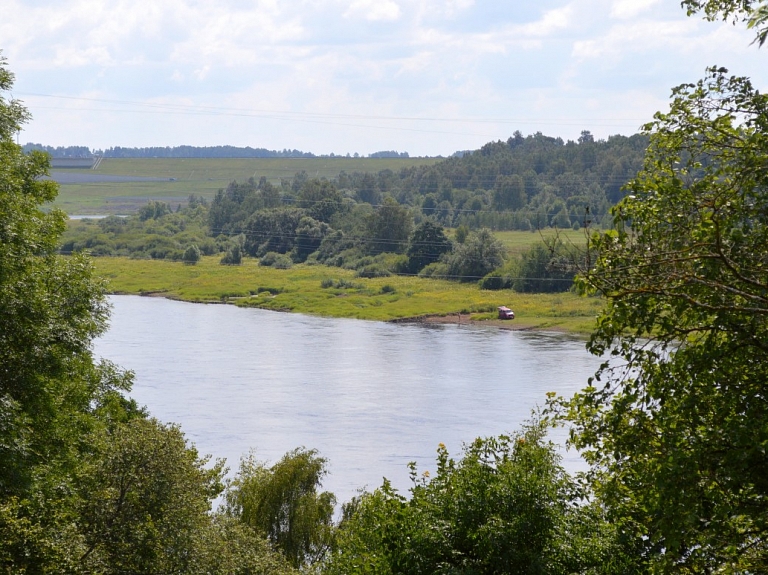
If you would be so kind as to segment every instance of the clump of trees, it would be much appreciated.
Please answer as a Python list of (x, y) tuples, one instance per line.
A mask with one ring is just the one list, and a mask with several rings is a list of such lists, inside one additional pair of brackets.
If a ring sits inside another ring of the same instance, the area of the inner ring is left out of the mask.
[(35, 152), (25, 155), (13, 139), (29, 115), (20, 102), (1, 97), (10, 90), (14, 79), (0, 56), (0, 326), (0, 571), (11, 573), (292, 573), (292, 567), (258, 532), (224, 514), (211, 512), (212, 501), (224, 490), (223, 463), (201, 458), (177, 427), (161, 424), (123, 395), (131, 388), (132, 376), (106, 361), (96, 362), (91, 351), (92, 340), (106, 329), (108, 310), (104, 283), (93, 275), (88, 259), (80, 253), (67, 258), (56, 253), (67, 216), (58, 210), (42, 211), (40, 206), (55, 199), (56, 184), (43, 178), (50, 162), (46, 154)]
[(408, 499), (398, 493), (388, 484), (345, 505), (334, 548), (323, 569), (328, 574), (507, 573), (636, 573), (643, 560), (625, 545), (616, 526), (606, 521), (601, 504), (588, 500), (588, 493), (563, 470), (552, 445), (546, 442), (544, 423), (536, 421), (514, 436), (480, 439), (465, 447), (462, 458), (457, 461), (451, 458), (443, 444), (438, 447), (435, 477), (411, 467), (413, 484)]

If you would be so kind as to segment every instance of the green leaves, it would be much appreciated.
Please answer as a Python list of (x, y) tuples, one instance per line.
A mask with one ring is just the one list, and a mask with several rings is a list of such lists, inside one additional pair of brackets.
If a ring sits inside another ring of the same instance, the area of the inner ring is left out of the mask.
[(332, 536), (332, 519), (336, 498), (329, 492), (317, 492), (326, 473), (326, 460), (318, 456), (316, 450), (297, 449), (288, 453), (278, 462), (271, 467), (250, 457), (243, 460), (238, 475), (225, 494), (228, 514), (239, 519), (269, 541), (280, 550), (292, 565), (299, 567), (320, 561), (330, 547)]
[(613, 211), (617, 230), (591, 237), (590, 249), (599, 255), (594, 267), (578, 279), (582, 290), (602, 292), (609, 300), (588, 346), (594, 354), (610, 353), (613, 358), (598, 374), (601, 385), (560, 404), (564, 417), (574, 424), (572, 439), (592, 463), (598, 494), (607, 502), (612, 516), (636, 527), (637, 536), (660, 570), (689, 569), (693, 572), (758, 570), (768, 555), (765, 539), (768, 529), (768, 461), (759, 449), (768, 439), (768, 411), (766, 404), (768, 321), (768, 175), (764, 167), (768, 162), (768, 98), (754, 89), (747, 78), (729, 77), (724, 69), (711, 68), (703, 81), (677, 87), (669, 111), (647, 126), (651, 139), (643, 170), (627, 186), (630, 193)]
[(451, 460), (444, 445), (438, 446), (435, 476), (419, 475), (413, 465), (410, 500), (398, 495), (387, 482), (375, 492), (363, 495), (345, 508), (344, 518), (337, 532), (335, 549), (326, 566), (327, 573), (512, 573), (631, 573), (635, 559), (629, 559), (612, 526), (606, 522), (601, 507), (588, 501), (587, 494), (562, 468), (552, 445), (545, 440), (546, 425), (535, 421), (517, 435), (476, 440), (465, 447), (460, 461)]

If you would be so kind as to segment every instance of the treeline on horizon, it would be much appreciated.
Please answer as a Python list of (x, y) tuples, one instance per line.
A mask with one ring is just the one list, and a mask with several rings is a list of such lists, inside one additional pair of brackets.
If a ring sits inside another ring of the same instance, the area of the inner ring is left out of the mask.
[[(187, 145), (158, 147), (123, 147), (119, 146), (111, 147), (105, 150), (97, 149), (92, 150), (85, 146), (60, 146), (56, 147), (35, 143), (28, 143), (23, 146), (23, 150), (26, 154), (33, 150), (46, 152), (53, 158), (89, 158), (97, 156), (108, 158), (312, 158), (335, 157), (360, 157), (359, 153), (341, 155), (332, 153), (324, 155), (319, 155), (294, 149), (270, 150), (263, 148), (241, 147), (225, 145), (217, 146), (191, 146)], [(368, 158), (409, 158), (408, 152), (386, 151), (380, 151), (369, 154)]]

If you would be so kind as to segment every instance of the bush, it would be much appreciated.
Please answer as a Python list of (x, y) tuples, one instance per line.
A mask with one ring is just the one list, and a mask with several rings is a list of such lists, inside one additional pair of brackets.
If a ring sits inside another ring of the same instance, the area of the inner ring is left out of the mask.
[(449, 268), (447, 264), (443, 262), (436, 262), (426, 266), (418, 273), (418, 277), (427, 278), (445, 279), (449, 273)]
[(508, 276), (502, 274), (500, 270), (495, 270), (487, 275), (479, 281), (479, 288), (486, 290), (499, 290), (512, 288), (512, 279)]
[(259, 261), (260, 266), (272, 267), (276, 269), (288, 269), (292, 267), (293, 263), (289, 256), (273, 252), (267, 252)]
[(418, 474), (415, 464), (411, 464), (412, 487), (408, 498), (397, 493), (386, 480), (383, 486), (372, 493), (364, 493), (344, 506), (341, 523), (336, 533), (335, 553), (328, 558), (324, 572), (329, 575), (356, 573), (482, 573), (510, 574), (531, 573), (635, 573), (633, 559), (621, 544), (616, 526), (607, 521), (600, 504), (588, 502), (588, 493), (562, 468), (558, 454), (544, 436), (546, 430), (541, 423), (535, 422), (516, 435), (476, 440), (465, 447), (461, 459), (451, 459), (444, 445), (438, 447), (436, 475)]
[(241, 250), (239, 245), (234, 245), (228, 249), (224, 257), (220, 260), (220, 264), (225, 265), (240, 265), (242, 262), (242, 255)]
[(385, 267), (381, 264), (372, 264), (363, 267), (356, 272), (356, 277), (367, 278), (388, 277), (393, 274)]
[(187, 265), (195, 265), (199, 261), (201, 257), (201, 253), (198, 247), (194, 244), (187, 247), (182, 256), (182, 261)]

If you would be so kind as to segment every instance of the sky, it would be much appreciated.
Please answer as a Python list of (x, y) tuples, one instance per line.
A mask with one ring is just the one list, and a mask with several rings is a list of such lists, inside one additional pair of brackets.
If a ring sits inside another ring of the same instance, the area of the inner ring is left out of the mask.
[(32, 142), (55, 146), (81, 145), (101, 149), (116, 146), (234, 145), (274, 149), (297, 149), (318, 154), (370, 153), (383, 150), (407, 151), (411, 156), (434, 156), (478, 148), (489, 141), (508, 138), (516, 130), (576, 140), (582, 130), (590, 130), (596, 138), (633, 134), (659, 110), (667, 110), (672, 87), (702, 78), (708, 65), (726, 66), (733, 74), (750, 76), (761, 92), (768, 88), (768, 48), (758, 49), (745, 26), (687, 17), (677, 0), (173, 0), (1, 0), (0, 49), (16, 79), (12, 97), (22, 100), (34, 116), (19, 137), (21, 143)]

